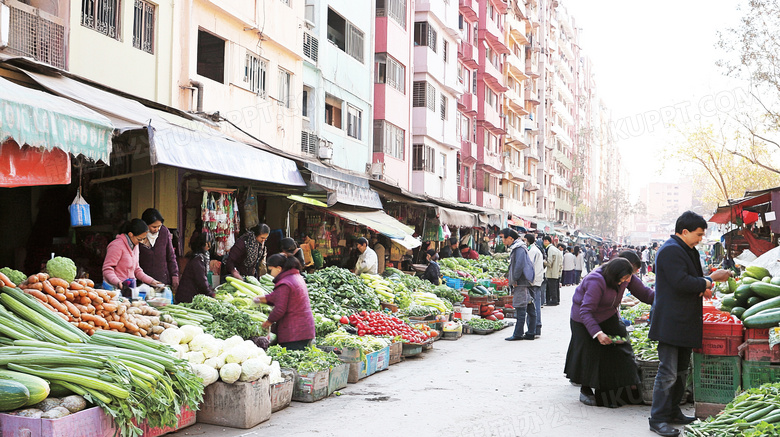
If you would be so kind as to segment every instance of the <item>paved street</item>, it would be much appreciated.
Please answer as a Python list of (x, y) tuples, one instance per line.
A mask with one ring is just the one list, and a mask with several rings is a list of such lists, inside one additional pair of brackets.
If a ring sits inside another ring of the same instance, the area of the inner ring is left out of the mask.
[[(432, 350), (417, 358), (409, 359), (348, 387), (336, 396), (311, 404), (293, 402), (290, 407), (273, 415), (270, 420), (249, 431), (198, 424), (172, 435), (178, 436), (272, 436), (419, 435), (444, 435), (470, 437), (493, 436), (652, 436), (647, 425), (649, 406), (627, 406), (617, 409), (586, 407), (578, 401), (578, 388), (571, 386), (562, 373), (569, 337), (568, 316), (574, 287), (567, 287), (562, 290), (562, 306), (543, 308), (543, 338), (530, 342), (507, 342), (503, 339), (511, 333), (511, 328), (486, 336), (468, 335), (457, 341), (437, 341)], [(691, 404), (685, 410), (692, 415)]]

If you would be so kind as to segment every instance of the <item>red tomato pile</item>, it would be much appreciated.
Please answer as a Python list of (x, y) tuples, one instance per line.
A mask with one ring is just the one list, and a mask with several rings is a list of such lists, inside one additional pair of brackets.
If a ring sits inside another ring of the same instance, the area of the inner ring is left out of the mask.
[(741, 321), (730, 314), (722, 311), (716, 312), (707, 312), (703, 314), (703, 321), (713, 323), (741, 323)]
[(429, 338), (428, 334), (422, 332), (413, 328), (398, 318), (381, 312), (372, 312), (362, 311), (359, 313), (350, 315), (349, 317), (342, 317), (341, 322), (345, 324), (345, 319), (353, 326), (358, 329), (358, 336), (370, 335), (395, 337), (400, 336), (405, 342), (416, 343), (420, 343), (424, 342)]

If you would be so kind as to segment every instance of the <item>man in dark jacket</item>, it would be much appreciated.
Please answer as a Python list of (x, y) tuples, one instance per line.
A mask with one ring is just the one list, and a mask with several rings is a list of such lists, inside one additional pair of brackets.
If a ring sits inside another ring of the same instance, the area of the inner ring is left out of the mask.
[[(530, 288), (535, 278), (535, 272), (534, 265), (529, 256), (523, 240), (521, 240), (518, 233), (510, 228), (505, 228), (500, 233), (505, 245), (509, 248), (510, 254), (507, 278), (513, 294), (513, 303), (516, 313), (516, 321), (513, 335), (504, 339), (508, 341), (523, 340), (535, 340), (537, 322), (537, 314), (533, 299), (530, 293)], [(526, 330), (526, 315), (528, 329)]]
[(707, 224), (703, 217), (688, 210), (677, 219), (674, 235), (659, 249), (657, 257), (656, 293), (653, 308), (653, 314), (649, 337), (658, 342), (659, 369), (655, 380), (651, 413), (649, 420), (650, 429), (661, 436), (677, 436), (680, 432), (669, 424), (690, 424), (695, 418), (684, 415), (679, 407), (685, 388), (692, 349), (702, 347), (702, 296), (710, 296), (713, 282), (727, 280), (731, 273), (726, 270), (719, 270), (704, 278), (699, 258), (699, 253), (695, 248), (702, 240)]

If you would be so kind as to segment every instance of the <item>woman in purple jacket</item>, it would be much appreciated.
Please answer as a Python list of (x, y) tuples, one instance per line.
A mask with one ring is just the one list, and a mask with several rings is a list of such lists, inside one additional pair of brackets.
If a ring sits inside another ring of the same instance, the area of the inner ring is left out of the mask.
[(207, 234), (198, 234), (190, 243), (191, 249), (193, 253), (193, 257), (186, 265), (181, 276), (181, 280), (175, 296), (176, 303), (191, 303), (196, 294), (202, 294), (213, 297), (214, 293), (211, 288), (207, 277), (210, 259), (209, 251), (210, 245)]
[(300, 273), (302, 266), (295, 256), (287, 256), (281, 253), (270, 256), (266, 263), (269, 272), (274, 278), (275, 286), (273, 292), (265, 296), (260, 296), (253, 299), (257, 303), (268, 303), (274, 307), (263, 327), (267, 329), (276, 322), (275, 330), (278, 344), (289, 350), (304, 350), (315, 336), (315, 326), (306, 285)]
[(172, 287), (175, 292), (179, 285), (179, 270), (170, 232), (168, 228), (163, 225), (164, 219), (158, 210), (150, 208), (143, 212), (141, 219), (148, 225), (147, 239), (139, 247), (139, 265), (146, 273), (161, 282)]
[(609, 336), (627, 337), (626, 328), (619, 316), (619, 307), (626, 288), (642, 302), (653, 304), (654, 292), (646, 286), (634, 275), (638, 268), (625, 258), (617, 257), (588, 274), (577, 288), (573, 297), (570, 325), (572, 334), (567, 354), (564, 372), (573, 384), (581, 384), (580, 401), (590, 406), (600, 405), (615, 408), (625, 403), (641, 403), (642, 399), (637, 389), (640, 379), (630, 343), (613, 344)]

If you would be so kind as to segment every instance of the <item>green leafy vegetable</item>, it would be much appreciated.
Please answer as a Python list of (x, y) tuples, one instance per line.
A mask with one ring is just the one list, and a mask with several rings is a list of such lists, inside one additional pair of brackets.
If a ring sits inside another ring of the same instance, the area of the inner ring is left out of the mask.
[(64, 257), (55, 257), (47, 262), (46, 267), (47, 273), (53, 277), (59, 278), (69, 282), (74, 281), (77, 271), (76, 265), (71, 259)]

